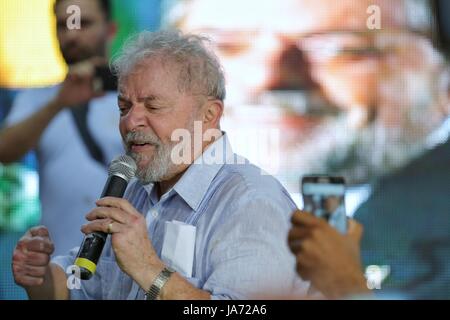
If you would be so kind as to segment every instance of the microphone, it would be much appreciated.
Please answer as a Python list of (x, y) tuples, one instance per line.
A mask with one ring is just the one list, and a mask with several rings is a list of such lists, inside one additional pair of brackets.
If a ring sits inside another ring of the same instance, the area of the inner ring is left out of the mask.
[[(108, 179), (104, 187), (101, 197), (111, 196), (114, 197), (122, 198), (127, 187), (128, 182), (135, 176), (135, 172), (137, 168), (134, 160), (129, 155), (120, 155), (111, 161), (108, 171)], [(107, 238), (108, 234), (103, 232), (93, 232), (85, 236), (81, 245), (74, 264), (80, 268), (80, 275), (81, 279), (86, 280), (90, 279), (95, 272), (97, 265)]]

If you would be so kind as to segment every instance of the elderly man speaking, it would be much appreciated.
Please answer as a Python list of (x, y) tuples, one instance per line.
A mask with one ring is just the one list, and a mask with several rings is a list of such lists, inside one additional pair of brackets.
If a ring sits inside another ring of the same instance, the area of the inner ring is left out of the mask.
[[(33, 228), (19, 241), (13, 256), (13, 270), (16, 282), (25, 288), (30, 298), (84, 299), (238, 299), (279, 293), (286, 294), (302, 287), (302, 283), (295, 274), (295, 258), (290, 254), (285, 240), (289, 225), (289, 217), (295, 206), (285, 189), (274, 179), (232, 152), (226, 134), (220, 131), (220, 119), (223, 113), (225, 93), (224, 76), (219, 62), (206, 46), (202, 37), (183, 34), (177, 31), (160, 31), (155, 33), (143, 32), (128, 43), (113, 64), (119, 78), (120, 131), (128, 153), (137, 163), (137, 178), (132, 180), (123, 199), (108, 197), (97, 200), (97, 207), (87, 214), (88, 223), (81, 227), (85, 234), (97, 231), (111, 233), (92, 279), (68, 290), (66, 271), (73, 263), (77, 249), (72, 250), (70, 255), (57, 257), (48, 263), (53, 246), (45, 226)], [(204, 138), (198, 146), (174, 139), (175, 132), (188, 132), (192, 138), (199, 127)], [(217, 155), (223, 154), (222, 161), (217, 161)], [(173, 152), (181, 146), (182, 152)]]

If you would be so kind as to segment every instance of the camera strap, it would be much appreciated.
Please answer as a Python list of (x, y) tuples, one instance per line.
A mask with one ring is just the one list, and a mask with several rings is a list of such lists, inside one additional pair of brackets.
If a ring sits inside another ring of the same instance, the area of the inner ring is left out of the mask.
[(89, 104), (87, 103), (82, 105), (71, 107), (70, 110), (76, 126), (80, 135), (80, 137), (92, 158), (103, 166), (108, 167), (108, 163), (105, 162), (105, 157), (100, 147), (94, 139), (89, 130), (88, 125), (88, 120)]

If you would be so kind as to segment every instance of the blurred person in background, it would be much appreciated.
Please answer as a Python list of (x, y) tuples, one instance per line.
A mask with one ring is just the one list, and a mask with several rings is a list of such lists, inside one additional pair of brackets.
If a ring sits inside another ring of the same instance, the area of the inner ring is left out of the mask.
[[(414, 32), (407, 19), (409, 13), (406, 1), (341, 1), (337, 3), (324, 0), (320, 2), (302, 1), (314, 24), (316, 34), (302, 39), (302, 45), (312, 63), (313, 76), (341, 108), (347, 110), (346, 119), (350, 126), (341, 126), (338, 121), (334, 126), (323, 127), (330, 131), (319, 132), (320, 140), (313, 140), (309, 150), (316, 150), (316, 160), (310, 162), (318, 171), (344, 175), (353, 183), (363, 182), (376, 177), (383, 176), (373, 186), (372, 194), (355, 213), (354, 217), (363, 225), (365, 230), (361, 241), (361, 254), (369, 284), (371, 275), (380, 280), (376, 287), (384, 293), (397, 292), (404, 298), (450, 298), (450, 251), (449, 187), (450, 143), (448, 139), (448, 70), (443, 59), (427, 37)], [(349, 242), (348, 237), (342, 236), (322, 221), (304, 212), (296, 212), (293, 216), (293, 226), (288, 237), (291, 249), (297, 258), (297, 271), (328, 297), (342, 297), (365, 292), (357, 253), (354, 245), (358, 237)], [(377, 4), (383, 16), (381, 29), (367, 32), (367, 7)], [(341, 32), (327, 32), (328, 28)]]
[[(7, 163), (20, 160), (26, 153), (33, 149), (37, 150), (41, 207), (41, 223), (49, 228), (56, 243), (55, 254), (63, 253), (80, 244), (83, 236), (79, 228), (85, 221), (84, 216), (93, 206), (101, 192), (107, 176), (106, 167), (110, 159), (124, 151), (117, 129), (119, 114), (116, 107), (117, 94), (95, 89), (93, 81), (95, 67), (106, 64), (107, 47), (117, 31), (115, 25), (111, 20), (111, 8), (108, 0), (57, 0), (54, 5), (57, 27), (57, 37), (62, 55), (70, 70), (62, 83), (54, 86), (27, 90), (17, 97), (0, 133), (0, 162)], [(69, 28), (70, 5), (78, 6), (80, 10), (80, 28)]]

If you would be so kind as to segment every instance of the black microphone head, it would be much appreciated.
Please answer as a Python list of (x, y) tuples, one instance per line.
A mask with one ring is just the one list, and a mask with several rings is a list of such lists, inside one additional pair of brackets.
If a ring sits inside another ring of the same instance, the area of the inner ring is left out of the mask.
[(133, 178), (137, 169), (137, 166), (133, 158), (127, 155), (119, 155), (111, 161), (108, 171), (108, 175), (111, 176), (118, 176), (126, 180), (127, 182)]

